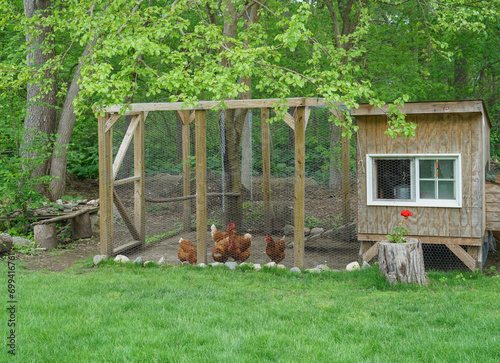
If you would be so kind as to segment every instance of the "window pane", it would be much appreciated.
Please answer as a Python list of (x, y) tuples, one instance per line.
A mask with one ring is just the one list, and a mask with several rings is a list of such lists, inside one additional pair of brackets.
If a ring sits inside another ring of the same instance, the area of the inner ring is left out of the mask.
[(435, 192), (435, 181), (420, 181), (420, 198), (423, 199), (436, 199)]
[(454, 190), (455, 182), (451, 181), (440, 181), (438, 185), (438, 199), (455, 199), (455, 192)]
[(435, 178), (435, 160), (420, 160), (419, 163), (420, 174), (420, 178)]
[(374, 178), (376, 178), (376, 187), (374, 191), (375, 193), (376, 199), (411, 199), (411, 159), (375, 159)]
[(452, 160), (438, 160), (438, 178), (441, 179), (454, 179), (454, 161)]

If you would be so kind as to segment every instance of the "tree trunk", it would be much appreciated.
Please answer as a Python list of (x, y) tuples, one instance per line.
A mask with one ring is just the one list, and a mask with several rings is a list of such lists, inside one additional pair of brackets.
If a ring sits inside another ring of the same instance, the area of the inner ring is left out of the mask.
[[(24, 125), (25, 134), (23, 136), (23, 144), (21, 148), (21, 152), (24, 157), (32, 158), (37, 156), (37, 151), (34, 151), (30, 146), (37, 134), (53, 135), (55, 129), (56, 115), (56, 95), (57, 91), (55, 74), (49, 69), (44, 71), (44, 85), (37, 82), (27, 84), (27, 114), (25, 118)], [(28, 45), (27, 64), (34, 68), (45, 65), (50, 59), (54, 58), (55, 54), (54, 40), (49, 36), (54, 32), (51, 26), (35, 26), (33, 30), (39, 32), (36, 38), (33, 37), (32, 32), (28, 31), (26, 35), (26, 41)], [(24, 4), (25, 16), (29, 19), (33, 17), (37, 12), (41, 12), (46, 15), (50, 6), (50, 0), (24, 0)], [(47, 174), (49, 162), (48, 160), (43, 164), (35, 169), (32, 176), (41, 176)], [(47, 89), (42, 94), (41, 90), (42, 86)], [(42, 191), (41, 185), (38, 191)]]
[(50, 171), (50, 175), (57, 177), (51, 181), (50, 186), (53, 201), (61, 198), (65, 191), (65, 182), (67, 162), (67, 150), (66, 148), (69, 144), (76, 120), (76, 115), (74, 111), (73, 101), (77, 97), (80, 90), (78, 83), (81, 73), (81, 67), (86, 58), (89, 54), (92, 45), (87, 45), (80, 59), (80, 61), (73, 77), (60, 114), (58, 126), (58, 137), (56, 140), (56, 145), (60, 147), (59, 153), (53, 156)]
[(428, 286), (428, 278), (425, 272), (422, 245), (421, 241), (417, 239), (410, 239), (405, 243), (394, 243), (387, 241), (380, 242), (378, 246), (379, 270), (386, 278), (391, 285), (395, 285), (398, 281), (405, 284), (412, 283), (416, 283), (420, 285)]

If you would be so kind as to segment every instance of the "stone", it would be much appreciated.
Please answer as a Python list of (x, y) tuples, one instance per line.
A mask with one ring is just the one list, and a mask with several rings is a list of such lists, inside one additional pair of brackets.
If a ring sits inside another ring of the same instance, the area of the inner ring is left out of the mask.
[(306, 227), (304, 227), (304, 235), (307, 236), (311, 234), (311, 232), (310, 228)]
[(259, 264), (254, 264), (254, 268), (256, 271), (260, 271), (261, 269), (261, 265)]
[(196, 265), (201, 268), (205, 268), (208, 266), (204, 263), (200, 263)]
[(230, 270), (234, 270), (238, 265), (237, 262), (231, 261), (229, 261), (224, 264), (228, 267), (229, 267)]
[(295, 234), (294, 233), (294, 226), (290, 225), (285, 225), (283, 228), (283, 234), (287, 236)]
[(30, 240), (25, 238), (19, 237), (12, 237), (12, 243), (19, 246), (28, 245), (32, 244), (34, 242)]
[(317, 266), (314, 268), (321, 271), (325, 271), (329, 270), (328, 266), (325, 264), (321, 264)]
[(154, 261), (146, 260), (148, 261), (144, 262), (144, 266), (151, 265), (149, 264), (154, 264)]
[(270, 268), (275, 267), (276, 267), (276, 263), (273, 261), (271, 262), (270, 262), (264, 265), (264, 267)]
[(310, 233), (312, 236), (321, 234), (325, 231), (324, 228), (323, 228), (316, 227), (311, 229)]
[(224, 265), (224, 263), (216, 262), (208, 264), (212, 267), (215, 267)]
[(127, 256), (121, 255), (117, 255), (114, 259), (115, 262), (119, 262), (123, 263), (131, 261), (130, 260)]
[(5, 233), (1, 233), (0, 236), (0, 253), (7, 253), (11, 251), (13, 243), (13, 239), (10, 235)]
[(278, 264), (275, 266), (279, 269), (286, 269), (286, 266), (282, 264)]
[(346, 267), (346, 271), (350, 271), (359, 270), (360, 268), (360, 266), (358, 262), (356, 261), (354, 262), (349, 263)]
[(163, 256), (159, 259), (158, 264), (160, 266), (161, 266), (165, 264), (166, 262), (165, 258)]
[(305, 271), (312, 273), (320, 273), (321, 271), (315, 268), (311, 268), (313, 269), (308, 269)]
[(371, 266), (368, 262), (364, 261), (363, 260), (362, 269), (370, 268)]
[(301, 269), (297, 267), (292, 267), (290, 270), (290, 272), (302, 273)]
[(137, 264), (142, 265), (143, 263), (143, 257), (141, 256), (137, 257), (133, 262), (135, 264)]
[(100, 263), (100, 262), (108, 259), (110, 257), (107, 255), (95, 255), (93, 259), (94, 266), (95, 265), (96, 265)]

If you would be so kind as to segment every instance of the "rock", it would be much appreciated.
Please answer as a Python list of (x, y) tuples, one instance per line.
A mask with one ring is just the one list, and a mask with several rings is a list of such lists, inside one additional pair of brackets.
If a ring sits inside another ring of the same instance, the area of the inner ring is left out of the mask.
[(154, 261), (146, 260), (148, 261), (144, 262), (144, 266), (151, 265), (149, 264), (154, 264)]
[(304, 235), (307, 236), (311, 233), (311, 231), (308, 227), (304, 227)]
[(364, 261), (363, 260), (362, 269), (370, 268), (371, 266), (368, 262)]
[(200, 263), (196, 265), (201, 268), (205, 268), (208, 266), (204, 263)]
[(0, 253), (7, 253), (11, 251), (13, 243), (13, 239), (10, 235), (5, 233), (1, 233), (0, 236)]
[(254, 264), (254, 268), (256, 271), (260, 271), (261, 269), (261, 265), (259, 264)]
[(143, 257), (141, 256), (137, 257), (133, 262), (135, 264), (137, 264), (142, 265), (143, 263)]
[(271, 267), (276, 267), (276, 263), (273, 261), (271, 262), (270, 262), (264, 265), (264, 267), (273, 268)]
[(28, 245), (32, 244), (34, 242), (25, 238), (19, 237), (12, 237), (12, 243), (19, 246)]
[(283, 234), (287, 236), (295, 234), (294, 233), (294, 226), (290, 225), (285, 225), (283, 229)]
[(314, 268), (320, 271), (325, 271), (329, 270), (328, 266), (324, 264), (322, 264), (317, 266)]
[(346, 271), (350, 271), (359, 270), (360, 268), (360, 266), (358, 262), (356, 260), (355, 262), (349, 263), (346, 267)]
[(191, 265), (188, 261), (183, 261), (181, 264), (184, 266)]
[(320, 228), (317, 227), (313, 228), (312, 228), (310, 232), (312, 236), (321, 234), (325, 231), (324, 228)]
[(322, 272), (318, 269), (314, 268), (310, 269), (308, 269), (305, 271), (312, 273), (318, 273)]
[(224, 264), (228, 267), (229, 267), (230, 270), (234, 270), (238, 265), (237, 262), (231, 261), (229, 261)]
[(158, 265), (161, 266), (165, 264), (166, 262), (165, 258), (162, 256), (158, 262)]
[(221, 266), (225, 264), (224, 263), (216, 262), (208, 264), (213, 267)]
[(95, 255), (93, 259), (94, 266), (95, 265), (96, 265), (100, 263), (100, 262), (108, 259), (110, 257), (107, 255)]
[(243, 262), (239, 265), (242, 266), (248, 266), (253, 267), (253, 263), (249, 262), (251, 263), (245, 262)]
[(301, 269), (297, 267), (292, 267), (290, 270), (290, 272), (302, 273)]
[(282, 264), (279, 264), (275, 266), (278, 268), (281, 269), (286, 269), (286, 266)]
[(119, 262), (124, 263), (130, 261), (130, 260), (127, 256), (121, 255), (117, 255), (114, 259), (115, 262)]

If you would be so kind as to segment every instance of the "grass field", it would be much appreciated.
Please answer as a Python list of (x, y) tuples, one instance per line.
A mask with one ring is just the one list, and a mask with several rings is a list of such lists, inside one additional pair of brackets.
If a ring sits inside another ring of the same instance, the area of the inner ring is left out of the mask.
[[(402, 286), (390, 287), (374, 268), (347, 273), (297, 274), (275, 269), (257, 272), (242, 268), (232, 271), (224, 268), (117, 266), (106, 263), (98, 268), (76, 269), (62, 273), (39, 272), (23, 270), (20, 263), (16, 268), (15, 284), (16, 306), (16, 357), (10, 357), (8, 345), (0, 353), (0, 361), (13, 360), (24, 362), (330, 362), (496, 362), (500, 360), (500, 278), (474, 273), (430, 273), (430, 287)], [(8, 335), (9, 310), (4, 309), (0, 315), (5, 339)], [(4, 302), (9, 301), (5, 277)], [(7, 271), (6, 263), (2, 263), (3, 271)]]

